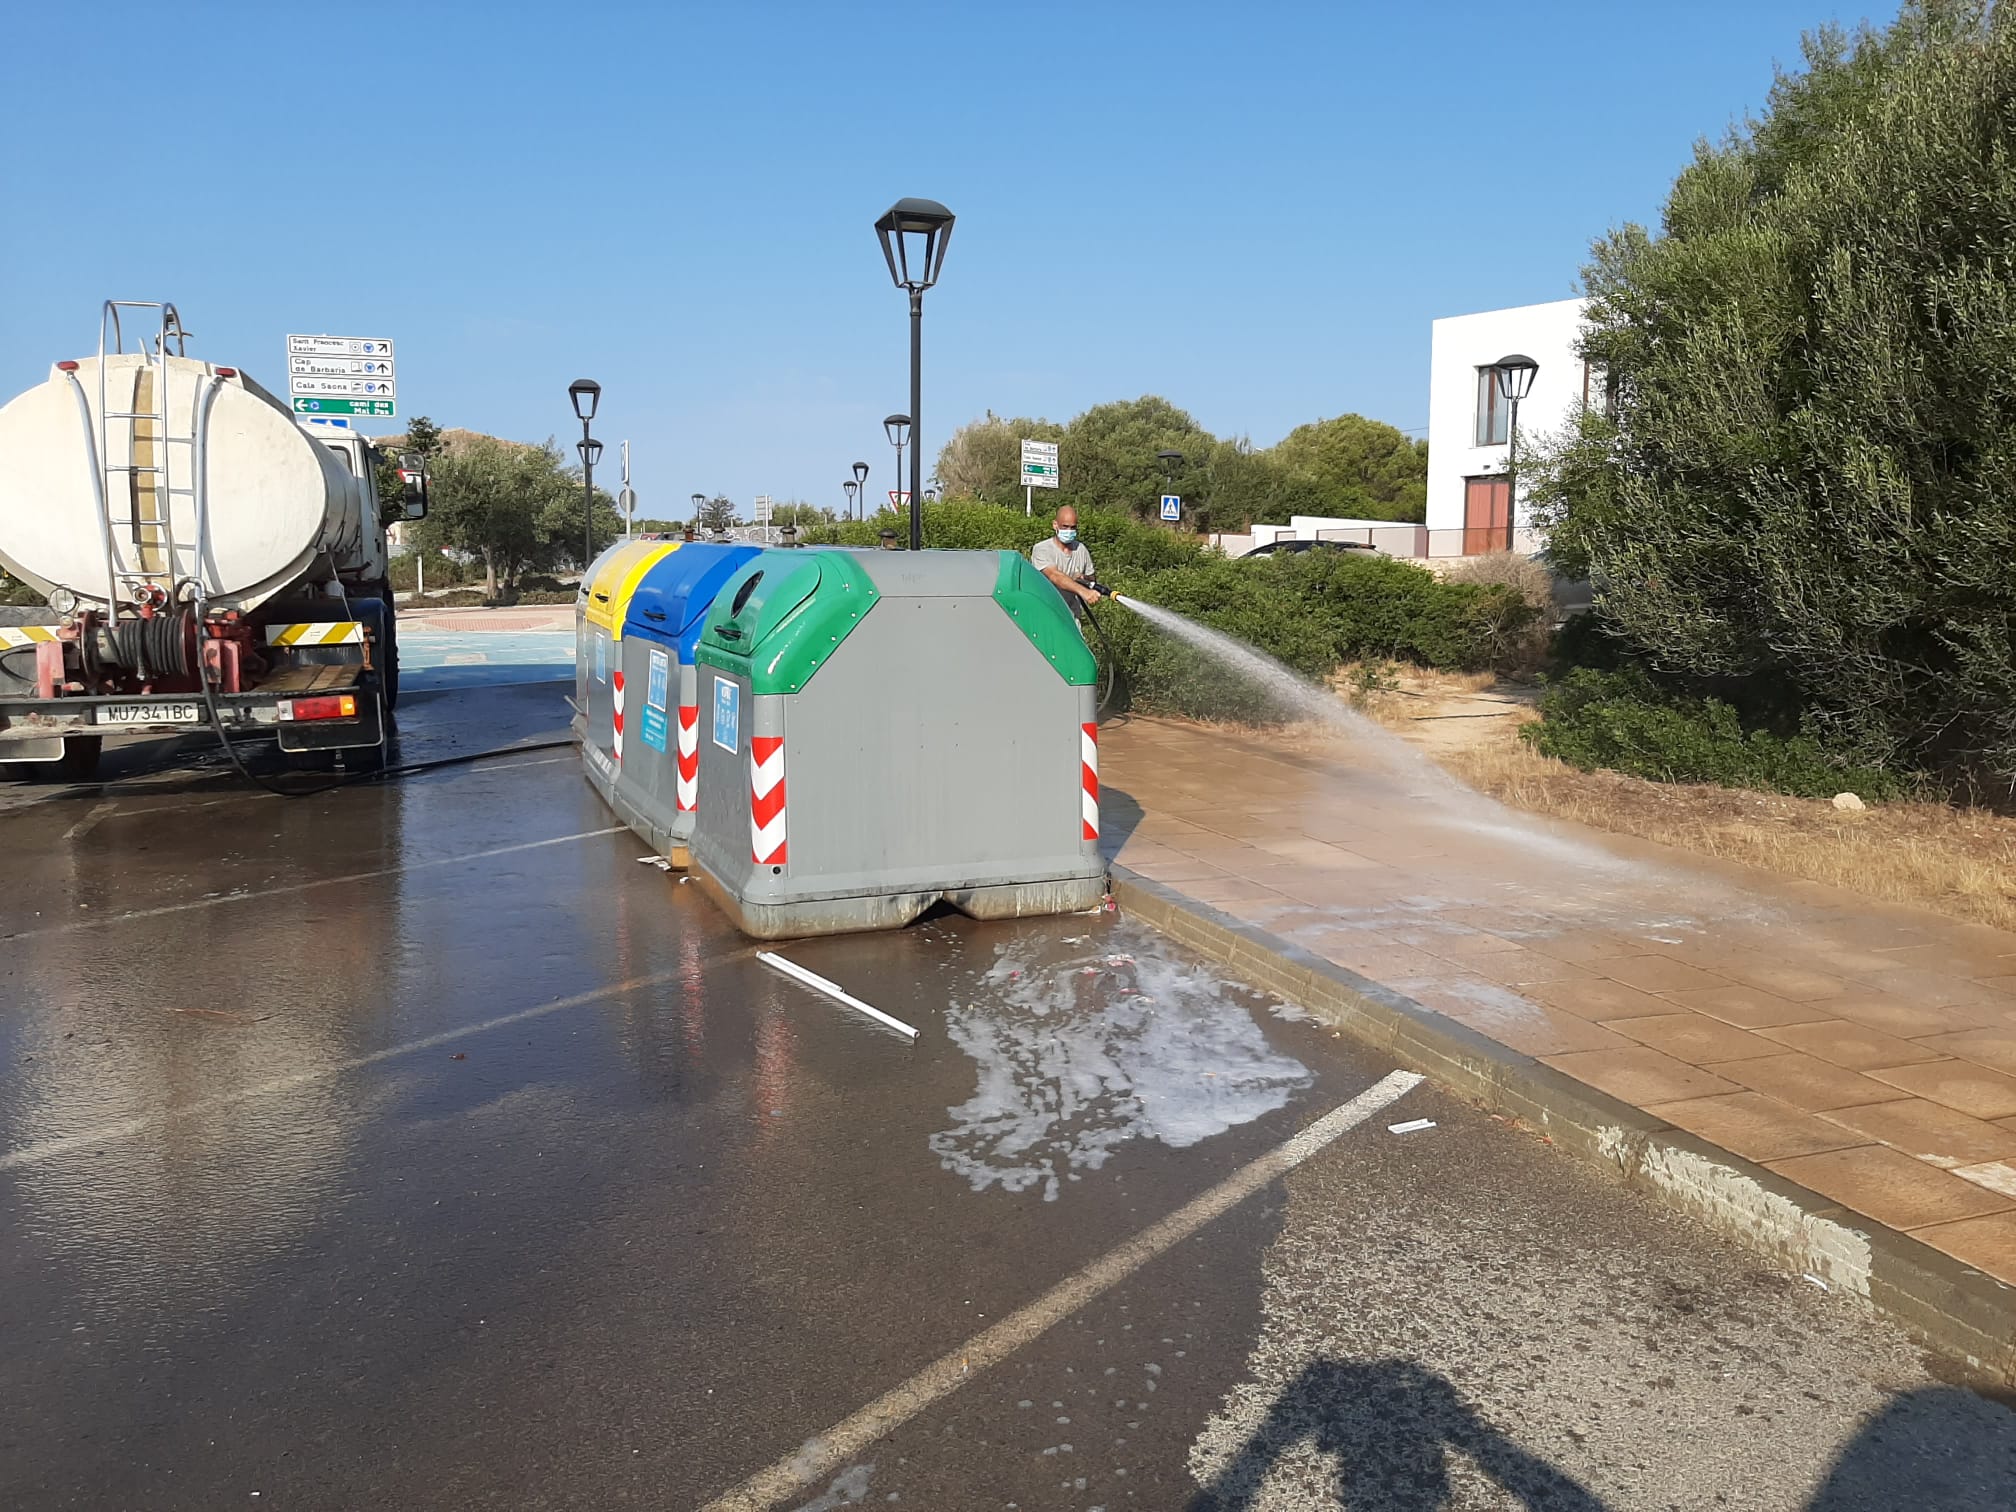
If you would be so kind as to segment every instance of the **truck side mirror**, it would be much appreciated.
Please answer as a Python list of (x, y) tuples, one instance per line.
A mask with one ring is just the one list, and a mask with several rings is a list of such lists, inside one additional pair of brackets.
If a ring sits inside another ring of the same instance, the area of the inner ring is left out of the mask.
[(407, 521), (416, 521), (426, 516), (428, 505), (427, 476), (424, 467), (402, 467), (399, 473), (403, 486), (401, 502), (403, 511), (402, 518)]

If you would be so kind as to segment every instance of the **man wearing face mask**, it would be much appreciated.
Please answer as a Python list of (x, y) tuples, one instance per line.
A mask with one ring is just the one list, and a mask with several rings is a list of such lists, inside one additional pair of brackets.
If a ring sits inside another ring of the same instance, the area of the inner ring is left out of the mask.
[(1101, 595), (1091, 585), (1094, 578), (1094, 566), (1088, 550), (1078, 539), (1076, 510), (1067, 504), (1058, 510), (1053, 521), (1053, 535), (1036, 544), (1031, 553), (1032, 564), (1064, 594), (1074, 615), (1082, 618), (1084, 606), (1098, 602)]

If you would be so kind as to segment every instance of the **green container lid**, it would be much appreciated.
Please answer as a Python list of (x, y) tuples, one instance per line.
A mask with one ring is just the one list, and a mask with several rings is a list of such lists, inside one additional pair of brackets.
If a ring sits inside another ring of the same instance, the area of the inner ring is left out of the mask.
[(1068, 685), (1089, 687), (1097, 682), (1097, 663), (1060, 591), (1025, 557), (1012, 551), (1002, 551), (993, 597)]
[[(989, 554), (980, 552), (878, 553), (814, 549), (767, 551), (749, 561), (716, 595), (694, 660), (747, 678), (755, 694), (787, 694), (801, 691), (884, 594), (872, 575), (880, 568), (893, 595), (978, 596), (989, 589)], [(991, 597), (1067, 684), (1092, 687), (1097, 681), (1097, 664), (1060, 592), (1025, 558), (1009, 550), (993, 554)]]
[(697, 662), (747, 677), (753, 694), (798, 693), (879, 599), (879, 590), (854, 558), (845, 552), (771, 549), (752, 559), (718, 593), (694, 657)]

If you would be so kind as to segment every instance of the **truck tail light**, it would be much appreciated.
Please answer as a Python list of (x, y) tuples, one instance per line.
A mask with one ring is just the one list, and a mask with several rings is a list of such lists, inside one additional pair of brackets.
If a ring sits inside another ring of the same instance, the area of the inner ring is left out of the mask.
[(284, 700), (279, 704), (279, 719), (296, 722), (336, 718), (353, 718), (357, 714), (356, 697), (347, 695), (340, 695)]

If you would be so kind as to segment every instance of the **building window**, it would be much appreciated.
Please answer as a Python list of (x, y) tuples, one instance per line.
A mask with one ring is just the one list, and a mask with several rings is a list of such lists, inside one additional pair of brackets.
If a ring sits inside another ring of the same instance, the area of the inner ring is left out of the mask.
[(1606, 365), (1596, 361), (1585, 361), (1583, 365), (1583, 407), (1610, 417), (1615, 415), (1615, 390)]
[(1490, 367), (1479, 367), (1474, 438), (1475, 446), (1505, 445), (1508, 440), (1508, 407), (1499, 388), (1494, 369)]

